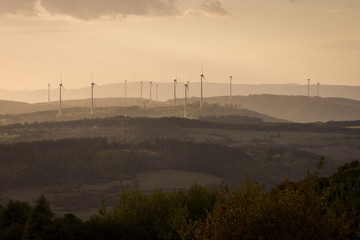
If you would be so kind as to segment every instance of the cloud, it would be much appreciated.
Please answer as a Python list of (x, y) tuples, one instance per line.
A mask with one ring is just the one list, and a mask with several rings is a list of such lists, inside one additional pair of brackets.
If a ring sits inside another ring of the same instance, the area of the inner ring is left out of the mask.
[(37, 14), (37, 4), (41, 6), (46, 11), (52, 14), (66, 15), (85, 20), (108, 16), (124, 16), (128, 15), (151, 16), (168, 16), (179, 15), (180, 13), (176, 5), (176, 0), (0, 0), (0, 15), (14, 14), (21, 15)]
[(27, 15), (34, 15), (37, 13), (36, 6), (37, 0), (0, 0), (0, 16), (3, 15), (7, 15), (11, 14), (18, 15), (16, 14)]
[(201, 10), (207, 13), (212, 15), (225, 16), (230, 15), (229, 12), (224, 9), (219, 1), (210, 0), (206, 0), (202, 5), (201, 3)]
[(145, 16), (149, 15), (152, 16), (170, 16), (180, 14), (175, 4), (175, 0), (41, 0), (42, 5), (50, 14), (60, 14), (69, 15), (76, 18), (85, 19), (85, 20), (107, 16), (117, 16), (136, 15)]
[[(40, 16), (42, 11), (54, 15), (65, 15), (84, 20), (96, 19), (103, 17), (120, 17), (129, 15), (146, 16), (169, 16), (188, 15), (189, 13), (179, 10), (177, 6), (177, 0), (0, 0), (0, 16), (9, 15), (30, 16), (28, 15)], [(215, 0), (207, 0), (200, 5), (200, 9), (188, 11), (194, 14), (201, 15), (206, 14), (210, 15), (225, 16), (230, 15), (229, 12), (224, 9), (219, 1)]]

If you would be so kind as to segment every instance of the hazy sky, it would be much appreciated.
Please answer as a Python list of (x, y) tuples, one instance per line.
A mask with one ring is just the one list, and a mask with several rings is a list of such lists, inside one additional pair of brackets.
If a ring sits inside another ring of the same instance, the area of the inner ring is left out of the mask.
[(64, 86), (68, 88), (78, 88), (90, 86), (90, 71), (98, 84), (122, 82), (126, 79), (130, 81), (147, 81), (151, 80), (161, 82), (172, 81), (176, 75), (183, 81), (200, 81), (201, 64), (209, 82), (227, 82), (232, 74), (234, 83), (262, 84), (273, 83), (291, 83), (306, 84), (306, 79), (310, 77), (313, 83), (330, 84), (360, 85), (360, 0), (163, 0), (0, 0), (0, 88), (15, 89), (46, 89), (48, 81), (55, 87), (62, 72)]

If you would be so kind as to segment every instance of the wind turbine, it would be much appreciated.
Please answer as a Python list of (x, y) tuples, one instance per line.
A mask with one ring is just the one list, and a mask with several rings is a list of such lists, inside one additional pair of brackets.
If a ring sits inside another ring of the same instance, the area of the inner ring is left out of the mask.
[(176, 107), (176, 91), (177, 79), (178, 78), (174, 79), (174, 104)]
[(310, 79), (306, 79), (308, 80), (308, 98), (310, 95)]
[(152, 81), (150, 81), (150, 104), (152, 100)]
[(184, 118), (187, 118), (187, 101), (188, 89), (188, 85), (189, 87), (188, 83), (185, 83), (185, 96), (184, 100), (185, 98), (184, 109)]
[(206, 82), (207, 81), (204, 75), (203, 70), (203, 65), (202, 68), (202, 74), (200, 75), (201, 79), (201, 94), (200, 109), (202, 107), (203, 103), (203, 80), (204, 78)]
[(232, 76), (230, 76), (230, 101), (232, 98)]
[(50, 81), (48, 84), (48, 104), (50, 104)]
[(93, 115), (94, 101), (93, 96), (93, 92), (94, 86), (96, 86), (98, 85), (94, 83), (93, 77), (91, 73), (90, 73), (92, 81), (91, 84), (91, 115)]
[(60, 77), (59, 92), (60, 90), (59, 99), (59, 116), (63, 115), (62, 114), (62, 89), (66, 90), (65, 89), (63, 86), (62, 79), (62, 77), (60, 73)]

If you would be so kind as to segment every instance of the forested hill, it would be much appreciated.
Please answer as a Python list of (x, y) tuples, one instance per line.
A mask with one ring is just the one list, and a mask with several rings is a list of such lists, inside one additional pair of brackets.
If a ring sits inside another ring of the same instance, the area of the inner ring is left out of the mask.
[[(269, 115), (282, 119), (295, 122), (341, 121), (350, 120), (360, 120), (360, 101), (342, 98), (322, 98), (318, 97), (296, 96), (272, 95), (265, 94), (263, 95), (237, 96), (232, 97), (231, 103), (238, 104), (243, 108)], [(230, 103), (229, 97), (215, 97), (206, 99), (209, 104), (214, 103)]]

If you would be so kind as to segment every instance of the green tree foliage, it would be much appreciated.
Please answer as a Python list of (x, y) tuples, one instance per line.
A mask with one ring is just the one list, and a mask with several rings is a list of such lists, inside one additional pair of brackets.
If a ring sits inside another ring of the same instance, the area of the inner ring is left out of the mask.
[(322, 239), (360, 239), (358, 219), (359, 193), (355, 191), (358, 186), (359, 168), (356, 164), (349, 163), (351, 167), (340, 168), (336, 174), (327, 178), (319, 178), (318, 170), (300, 182), (284, 181), (267, 193), (262, 186), (247, 179), (237, 190), (231, 190), (224, 184), (218, 190), (210, 191), (200, 185), (193, 185), (188, 191), (176, 190), (171, 192), (157, 191), (150, 194), (128, 191), (121, 192), (118, 207), (109, 210), (103, 205), (100, 209), (99, 214), (92, 216), (90, 220), (84, 222), (71, 213), (63, 216), (54, 216), (45, 197), (41, 195), (35, 205), (31, 207), (25, 203), (10, 201), (6, 207), (0, 207), (0, 239), (155, 239), (257, 239), (261, 240), (284, 239), (309, 239), (313, 240)]
[(249, 180), (242, 184), (239, 191), (231, 192), (227, 186), (223, 185), (217, 193), (216, 196), (216, 202), (213, 209), (208, 215), (205, 220), (196, 221), (191, 230), (190, 236), (195, 239), (256, 239), (255, 230), (257, 228), (256, 221), (260, 216), (261, 212), (260, 211), (261, 201), (263, 201), (263, 189), (259, 186), (255, 184), (253, 185)]
[(196, 220), (202, 219), (206, 216), (206, 212), (211, 210), (214, 203), (215, 197), (210, 191), (205, 188), (198, 185), (194, 185), (187, 191), (175, 190), (171, 192), (156, 191), (150, 195), (146, 195), (138, 192), (134, 192), (126, 191), (121, 194), (119, 204), (114, 211), (103, 217), (106, 219), (111, 219), (118, 224), (124, 229), (123, 236), (126, 239), (179, 239), (184, 235), (189, 224)]
[(23, 202), (10, 200), (6, 207), (0, 207), (0, 239), (21, 239), (25, 230), (25, 226), (28, 220), (31, 208), (29, 204)]
[(329, 206), (329, 199), (328, 188), (320, 192), (318, 175), (316, 173), (301, 183), (294, 183), (286, 181), (280, 185), (273, 188), (271, 192), (265, 193), (263, 188), (256, 184), (247, 181), (241, 185), (240, 190), (236, 191), (230, 191), (227, 187), (223, 186), (218, 193), (216, 202), (213, 209), (204, 220), (197, 221), (190, 232), (193, 239), (320, 239), (349, 239), (348, 237), (351, 233), (350, 227), (352, 219), (336, 216), (333, 209)]
[(47, 234), (47, 230), (50, 229), (54, 215), (47, 200), (44, 195), (41, 195), (37, 200), (35, 205), (31, 211), (30, 214), (29, 219), (26, 224), (25, 235), (25, 239), (44, 239)]
[(360, 168), (359, 159), (351, 162), (346, 163), (338, 168), (338, 172), (331, 176), (326, 178), (322, 178), (320, 181), (323, 189), (328, 189), (329, 193), (329, 206), (333, 209), (335, 213), (338, 218), (346, 218), (351, 222), (349, 235), (351, 239), (355, 239), (360, 238)]
[(44, 237), (44, 239), (59, 240), (66, 239), (70, 240), (81, 239), (91, 239), (89, 238), (84, 238), (85, 232), (87, 232), (87, 230), (84, 225), (81, 219), (80, 219), (73, 214), (69, 213), (68, 213), (63, 216), (58, 216), (54, 218), (51, 222), (51, 224), (46, 226), (45, 231), (46, 235), (42, 237)]

